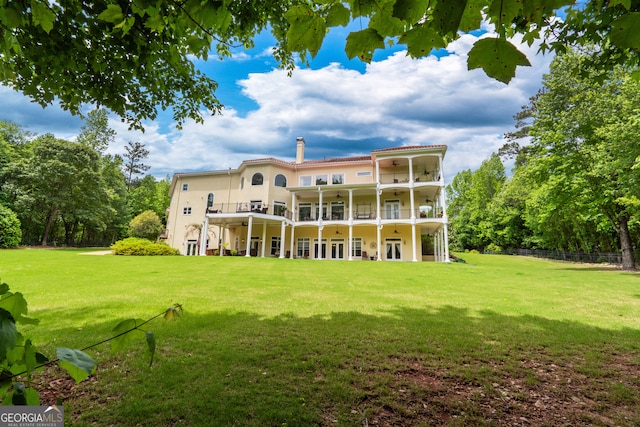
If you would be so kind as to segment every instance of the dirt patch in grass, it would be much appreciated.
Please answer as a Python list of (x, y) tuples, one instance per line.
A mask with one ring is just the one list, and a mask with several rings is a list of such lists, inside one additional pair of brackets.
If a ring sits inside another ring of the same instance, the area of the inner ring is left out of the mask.
[(640, 424), (640, 383), (638, 366), (629, 355), (616, 355), (604, 370), (600, 369), (597, 375), (587, 375), (581, 361), (562, 364), (551, 363), (544, 357), (521, 360), (513, 364), (494, 363), (465, 367), (466, 372), (482, 372), (483, 380), (468, 379), (469, 375), (442, 369), (431, 369), (416, 361), (406, 361), (405, 366), (390, 372), (370, 371), (361, 389), (362, 399), (352, 411), (352, 415), (361, 414), (360, 425), (383, 426), (414, 425), (435, 425), (548, 426), (634, 426)]
[[(393, 357), (386, 369), (358, 369), (358, 378), (353, 385), (359, 398), (348, 414), (338, 414), (345, 408), (327, 407), (322, 417), (323, 425), (402, 426), (640, 426), (640, 371), (634, 356), (627, 354), (613, 355), (604, 366), (592, 367), (583, 358), (561, 363), (551, 361), (547, 355), (532, 355), (523, 360), (485, 363), (473, 362), (462, 367), (447, 369), (430, 367), (419, 361)], [(98, 405), (109, 397), (95, 395), (95, 376), (78, 385), (57, 368), (47, 368), (35, 385), (39, 391), (42, 405), (50, 405), (62, 401), (74, 406), (74, 401), (86, 406), (88, 400)], [(74, 418), (80, 414), (71, 414)]]

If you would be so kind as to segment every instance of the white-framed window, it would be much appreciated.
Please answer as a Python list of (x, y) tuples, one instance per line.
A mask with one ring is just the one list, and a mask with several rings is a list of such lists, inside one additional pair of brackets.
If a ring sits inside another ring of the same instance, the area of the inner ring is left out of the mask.
[(182, 191), (188, 191), (189, 187), (189, 184), (187, 183), (183, 183), (182, 186)]
[(273, 204), (273, 215), (281, 216), (285, 216), (286, 210), (287, 210), (286, 205), (286, 203), (279, 201), (274, 201)]
[(299, 181), (300, 179), (300, 186), (311, 186), (312, 177), (310, 176), (300, 176)]
[(357, 237), (359, 238), (353, 238), (352, 243), (352, 256), (358, 258), (362, 257), (362, 238)]
[(213, 208), (214, 200), (214, 195), (213, 193), (209, 193), (208, 195), (207, 202), (207, 209), (209, 209)]
[(298, 219), (300, 221), (308, 221), (313, 220), (312, 213), (312, 207), (311, 203), (305, 203), (307, 202), (303, 203), (299, 203), (298, 206), (298, 214), (299, 212)]
[(371, 171), (361, 171), (356, 173), (356, 176), (361, 177), (370, 177), (372, 175)]
[(255, 186), (262, 185), (263, 185), (264, 179), (263, 174), (258, 172), (253, 175), (252, 178), (251, 184)]
[(243, 190), (244, 187), (245, 177), (241, 177), (240, 184), (240, 190)]
[(192, 207), (188, 206), (187, 207), (183, 207), (183, 215), (191, 215), (192, 211)]
[(331, 204), (331, 219), (334, 220), (344, 220), (345, 212), (345, 205), (343, 201), (332, 201)]
[(384, 205), (385, 213), (385, 219), (400, 219), (401, 215), (400, 214), (400, 200), (386, 200)]
[(332, 180), (331, 182), (333, 185), (344, 184), (344, 174), (342, 173), (338, 173), (340, 174), (332, 174)]
[(310, 256), (309, 249), (310, 251), (310, 238), (298, 238), (297, 241), (297, 252), (296, 250), (297, 257), (304, 257), (306, 258)]
[(328, 176), (325, 174), (321, 174), (323, 175), (316, 175), (315, 180), (315, 184), (318, 185), (326, 185), (328, 182)]
[(282, 174), (277, 174), (274, 179), (274, 186), (279, 187), (283, 187), (284, 189), (287, 185), (287, 181), (286, 177)]

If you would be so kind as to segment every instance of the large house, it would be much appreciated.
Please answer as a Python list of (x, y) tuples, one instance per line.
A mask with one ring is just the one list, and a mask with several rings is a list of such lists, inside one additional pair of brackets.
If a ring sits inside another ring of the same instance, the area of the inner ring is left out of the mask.
[(328, 260), (449, 261), (447, 221), (444, 190), (443, 161), (447, 146), (441, 145), (396, 147), (376, 150), (365, 156), (311, 160), (304, 159), (305, 140), (297, 137), (296, 160), (292, 162), (269, 158), (243, 161), (237, 169), (190, 173), (175, 173), (170, 187), (171, 201), (165, 235), (166, 242), (186, 255), (231, 255)]

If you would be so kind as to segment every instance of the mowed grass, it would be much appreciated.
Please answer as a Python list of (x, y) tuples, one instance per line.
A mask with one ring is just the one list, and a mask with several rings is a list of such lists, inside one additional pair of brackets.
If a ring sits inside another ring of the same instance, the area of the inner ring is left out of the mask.
[(22, 329), (50, 356), (56, 346), (82, 348), (109, 337), (112, 327), (125, 318), (147, 319), (178, 302), (185, 309), (181, 319), (168, 323), (158, 319), (148, 325), (159, 341), (155, 362), (149, 369), (142, 341), (127, 352), (112, 355), (107, 344), (88, 350), (101, 364), (94, 378), (79, 386), (64, 404), (67, 425), (248, 425), (252, 426), (361, 425), (506, 425), (514, 415), (549, 425), (633, 425), (640, 422), (640, 354), (640, 276), (605, 267), (562, 263), (529, 258), (462, 254), (467, 264), (347, 262), (229, 257), (127, 257), (82, 255), (83, 250), (0, 250), (0, 279), (24, 294), (30, 305), (30, 315), (40, 319), (40, 326)]

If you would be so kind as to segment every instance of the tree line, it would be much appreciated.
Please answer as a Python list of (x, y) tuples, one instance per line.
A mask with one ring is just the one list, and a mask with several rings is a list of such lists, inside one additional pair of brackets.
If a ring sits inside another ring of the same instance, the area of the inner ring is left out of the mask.
[(75, 141), (60, 139), (51, 134), (33, 135), (14, 123), (0, 121), (0, 222), (0, 227), (14, 217), (13, 224), (20, 224), (19, 243), (25, 245), (60, 245), (73, 246), (108, 245), (126, 236), (132, 219), (144, 211), (151, 210), (166, 224), (166, 211), (170, 202), (168, 191), (170, 184), (169, 177), (158, 181), (151, 175), (142, 176), (150, 167), (143, 162), (149, 154), (141, 142), (129, 142), (122, 155), (107, 154), (106, 150), (115, 139), (115, 132), (108, 127), (107, 110), (97, 109), (89, 113)]
[[(505, 135), (507, 143), (489, 158), (476, 171), (466, 170), (458, 173), (447, 188), (449, 218), (451, 226), (451, 242), (454, 249), (499, 250), (510, 248), (519, 248), (592, 252), (618, 252), (622, 254), (623, 269), (635, 269), (634, 264), (639, 259), (640, 223), (640, 82), (636, 77), (639, 69), (621, 65), (604, 72), (592, 65), (589, 54), (570, 52), (553, 59), (549, 73), (543, 77), (543, 87), (516, 116), (516, 130)], [(511, 173), (508, 177), (504, 165), (507, 160), (515, 163)]]

